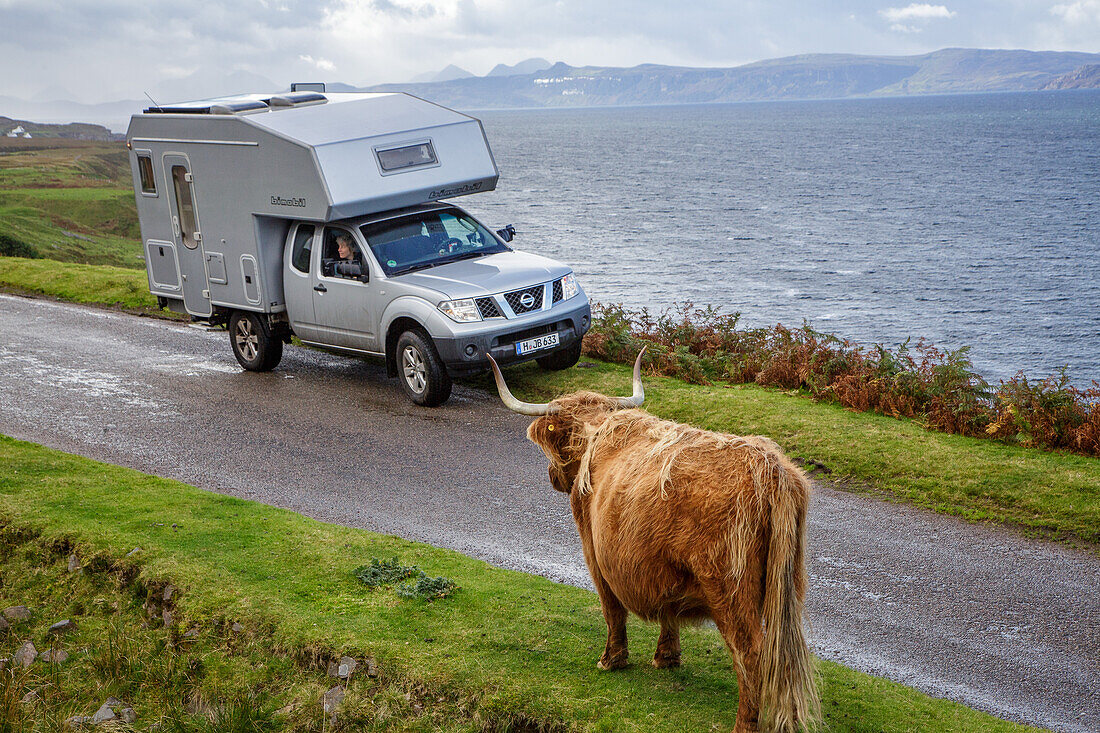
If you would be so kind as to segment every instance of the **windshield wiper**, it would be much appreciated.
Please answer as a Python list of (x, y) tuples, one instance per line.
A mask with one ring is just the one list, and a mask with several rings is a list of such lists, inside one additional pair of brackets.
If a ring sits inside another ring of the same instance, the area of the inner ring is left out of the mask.
[(435, 261), (431, 262), (421, 263), (414, 265), (393, 273), (393, 276), (403, 275), (407, 273), (429, 268), (442, 264), (443, 263)]

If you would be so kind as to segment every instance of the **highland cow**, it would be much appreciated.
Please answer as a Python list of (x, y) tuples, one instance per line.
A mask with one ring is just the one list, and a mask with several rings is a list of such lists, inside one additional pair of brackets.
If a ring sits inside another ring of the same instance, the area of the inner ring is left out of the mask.
[(640, 353), (634, 367), (634, 397), (613, 399), (593, 392), (579, 392), (542, 404), (523, 403), (512, 396), (495, 362), (492, 366), (501, 397), (509, 409), (535, 417), (527, 435), (547, 456), (552, 487), (569, 495), (586, 562), (597, 591), (608, 630), (606, 645), (597, 667), (610, 671), (628, 665), (626, 619), (628, 611), (661, 626), (653, 665), (660, 668), (680, 665), (679, 627), (712, 618), (732, 654), (738, 681), (739, 696), (735, 733), (762, 730), (788, 732), (811, 727), (820, 716), (812, 659), (804, 636), (802, 614), (807, 580), (804, 560), (809, 481), (770, 439), (716, 433), (660, 419), (637, 408), (644, 398)]

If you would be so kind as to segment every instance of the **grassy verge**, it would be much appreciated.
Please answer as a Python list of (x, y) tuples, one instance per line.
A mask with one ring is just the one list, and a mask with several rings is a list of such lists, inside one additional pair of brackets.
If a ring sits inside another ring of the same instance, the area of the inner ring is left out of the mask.
[[(369, 712), (350, 729), (473, 730), (691, 731), (731, 728), (737, 696), (731, 661), (714, 629), (688, 629), (683, 638), (685, 667), (658, 671), (645, 663), (656, 641), (656, 629), (631, 621), (636, 665), (617, 673), (601, 673), (594, 667), (606, 635), (595, 594), (489, 565), (452, 552), (364, 531), (319, 523), (282, 510), (204, 491), (0, 436), (0, 512), (7, 536), (35, 534), (32, 547), (61, 547), (61, 554), (74, 552), (86, 568), (157, 590), (172, 582), (181, 591), (171, 611), (170, 634), (194, 627), (218, 630), (234, 619), (257, 631), (257, 640), (238, 661), (216, 634), (204, 642), (219, 648), (216, 664), (247, 666), (267, 648), (272, 672), (250, 687), (272, 686), (272, 705), (294, 694), (281, 688), (320, 691), (307, 680), (298, 683), (283, 657), (310, 666), (343, 654), (376, 660), (387, 688), (366, 687), (362, 695), (386, 701), (395, 689), (407, 689), (414, 704), (392, 724)], [(820, 665), (826, 723), (832, 731), (1010, 731), (1024, 728), (824, 661)], [(63, 578), (50, 584), (4, 582), (3, 599), (37, 608), (32, 627), (18, 628), (4, 640), (6, 651), (24, 638), (43, 641), (43, 627), (79, 599), (81, 609), (103, 607), (86, 598), (108, 580)], [(389, 590), (369, 590), (353, 577), (353, 570), (371, 559), (395, 557), (458, 582), (456, 594), (436, 602), (404, 599)], [(100, 647), (95, 624), (87, 624), (89, 639), (70, 645), (71, 665)], [(143, 720), (172, 715), (173, 701), (141, 696), (140, 687), (134, 699), (149, 701)], [(105, 692), (99, 689), (83, 694), (82, 701), (96, 699)], [(320, 730), (308, 718), (298, 730)], [(135, 600), (119, 600), (132, 615)], [(291, 720), (278, 723), (292, 729), (299, 724)]]
[(170, 314), (157, 308), (156, 298), (149, 293), (146, 271), (106, 266), (93, 266), (47, 260), (12, 257), (0, 257), (0, 287), (21, 292), (43, 295), (78, 303), (102, 305), (140, 311), (156, 311), (165, 315)]
[[(0, 731), (30, 733), (66, 730), (66, 720), (93, 716), (111, 696), (123, 702), (113, 710), (121, 717), (127, 707), (134, 712), (133, 729), (196, 733), (255, 733), (279, 730), (320, 730), (326, 725), (323, 694), (338, 685), (345, 696), (335, 722), (340, 729), (363, 726), (397, 730), (420, 716), (435, 721), (434, 709), (418, 716), (402, 687), (364, 673), (340, 683), (323, 669), (275, 648), (269, 636), (254, 628), (222, 619), (182, 626), (173, 620), (164, 625), (163, 585), (147, 585), (135, 577), (137, 564), (112, 562), (102, 555), (85, 558), (85, 567), (73, 572), (68, 571), (69, 543), (44, 539), (7, 524), (0, 531), (0, 575), (6, 579), (0, 590), (0, 608), (29, 604), (32, 614), (29, 620), (12, 619), (8, 632), (0, 632), (0, 656), (10, 658), (29, 640), (38, 652), (62, 659), (59, 663), (44, 659), (0, 671)], [(75, 630), (59, 637), (48, 634), (49, 625), (63, 618), (75, 622)]]

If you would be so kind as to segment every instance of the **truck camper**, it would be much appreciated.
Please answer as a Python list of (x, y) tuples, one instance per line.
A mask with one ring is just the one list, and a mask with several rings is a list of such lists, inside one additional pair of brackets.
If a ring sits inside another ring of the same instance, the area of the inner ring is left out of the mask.
[(493, 231), (447, 199), (493, 190), (500, 175), (479, 120), (409, 95), (298, 91), (284, 94), (254, 94), (151, 107), (131, 119), (127, 135), (150, 291), (162, 306), (228, 330), (233, 351), (242, 368), (255, 371), (273, 370), (292, 334), (305, 343), (349, 354), (381, 356), (413, 402), (434, 407), (449, 398), (452, 378), (487, 369), (487, 354), (503, 364), (535, 359), (545, 369), (566, 369), (579, 359), (581, 339), (590, 324), (590, 304), (569, 267), (551, 259), (510, 249), (514, 226)]

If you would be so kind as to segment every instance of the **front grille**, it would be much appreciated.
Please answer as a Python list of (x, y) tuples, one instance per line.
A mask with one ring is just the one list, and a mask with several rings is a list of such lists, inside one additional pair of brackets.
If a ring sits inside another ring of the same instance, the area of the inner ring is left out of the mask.
[[(510, 292), (505, 294), (505, 298), (514, 313), (521, 314), (542, 309), (543, 293), (543, 285), (538, 285), (528, 288)], [(524, 296), (529, 294), (532, 298), (530, 305), (525, 305), (521, 302)]]
[(561, 279), (553, 281), (553, 288), (552, 303), (557, 303), (563, 299), (563, 292)]
[(493, 298), (488, 297), (476, 298), (477, 306), (483, 319), (500, 318), (504, 317)]

